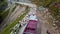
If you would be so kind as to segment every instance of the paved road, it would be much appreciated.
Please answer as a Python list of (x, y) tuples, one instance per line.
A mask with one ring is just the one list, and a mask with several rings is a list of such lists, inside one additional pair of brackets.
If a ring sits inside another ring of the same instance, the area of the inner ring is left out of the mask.
[[(46, 30), (47, 30), (46, 26), (43, 24), (46, 24), (42, 21), (44, 21), (43, 18), (42, 14), (44, 13), (41, 14), (40, 11), (37, 10), (37, 15), (39, 22), (38, 20), (37, 30), (37, 34), (46, 34)], [(42, 10), (42, 12), (43, 12), (43, 11)]]
[(13, 3), (25, 5), (31, 7), (36, 7), (36, 5), (31, 3), (31, 1), (27, 0), (11, 0), (12, 4)]
[[(26, 7), (21, 7), (20, 9), (18, 5), (17, 9), (18, 10), (16, 10), (12, 13), (11, 14), (9, 18), (7, 17), (8, 18), (4, 21), (2, 23), (0, 26), (1, 31), (2, 29), (1, 30), (2, 26), (4, 27), (6, 25), (6, 23), (12, 22), (17, 19), (20, 14), (24, 11)], [(5, 25), (3, 25), (4, 23)]]
[(38, 21), (37, 28), (37, 33), (35, 34), (41, 34), (41, 30), (42, 22), (40, 20), (39, 14), (38, 10), (36, 14), (37, 16)]
[[(37, 28), (38, 26), (37, 30), (37, 34), (47, 34), (46, 31), (47, 33), (47, 28), (49, 27), (47, 27), (49, 25), (45, 24), (45, 21), (44, 12), (46, 12), (46, 10), (43, 11), (39, 10), (41, 11), (37, 10), (37, 14), (39, 21), (38, 25)], [(47, 26), (46, 26), (46, 25), (47, 25)]]
[(22, 14), (26, 7), (22, 7), (20, 8), (19, 8), (17, 12), (13, 15), (10, 17), (10, 22), (14, 22), (12, 21), (16, 20), (16, 18), (20, 16)]
[(27, 0), (12, 0), (10, 1), (15, 1), (27, 3), (31, 3), (31, 1)]

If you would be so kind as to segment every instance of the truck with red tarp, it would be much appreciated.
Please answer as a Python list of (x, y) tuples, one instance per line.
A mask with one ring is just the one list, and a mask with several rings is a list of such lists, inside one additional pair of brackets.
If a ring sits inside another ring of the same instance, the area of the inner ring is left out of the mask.
[(38, 21), (36, 17), (36, 15), (30, 15), (29, 22), (26, 27), (23, 33), (24, 34), (36, 34), (37, 25)]

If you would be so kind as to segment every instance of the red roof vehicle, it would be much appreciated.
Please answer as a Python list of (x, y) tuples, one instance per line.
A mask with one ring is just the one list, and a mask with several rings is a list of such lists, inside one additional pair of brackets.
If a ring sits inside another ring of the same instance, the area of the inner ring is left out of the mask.
[(37, 20), (35, 20), (31, 19), (30, 21), (29, 19), (29, 22), (26, 27), (26, 29), (25, 29), (23, 34), (36, 34), (37, 24), (38, 23)]

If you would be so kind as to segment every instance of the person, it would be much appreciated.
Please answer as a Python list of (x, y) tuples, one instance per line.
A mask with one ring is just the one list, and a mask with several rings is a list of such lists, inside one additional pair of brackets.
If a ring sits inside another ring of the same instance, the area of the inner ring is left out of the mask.
[(21, 25), (21, 23), (19, 27), (20, 29)]
[(29, 17), (31, 16), (29, 15), (28, 15)]
[(47, 29), (47, 34), (50, 34), (50, 31), (49, 33)]

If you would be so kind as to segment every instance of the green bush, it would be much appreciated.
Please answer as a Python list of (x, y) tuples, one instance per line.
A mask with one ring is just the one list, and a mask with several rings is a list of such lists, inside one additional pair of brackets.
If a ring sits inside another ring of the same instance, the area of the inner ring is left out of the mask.
[(13, 12), (16, 8), (16, 6), (15, 6), (12, 11)]
[(9, 9), (5, 12), (1, 13), (2, 18), (4, 19), (8, 14), (10, 9)]

